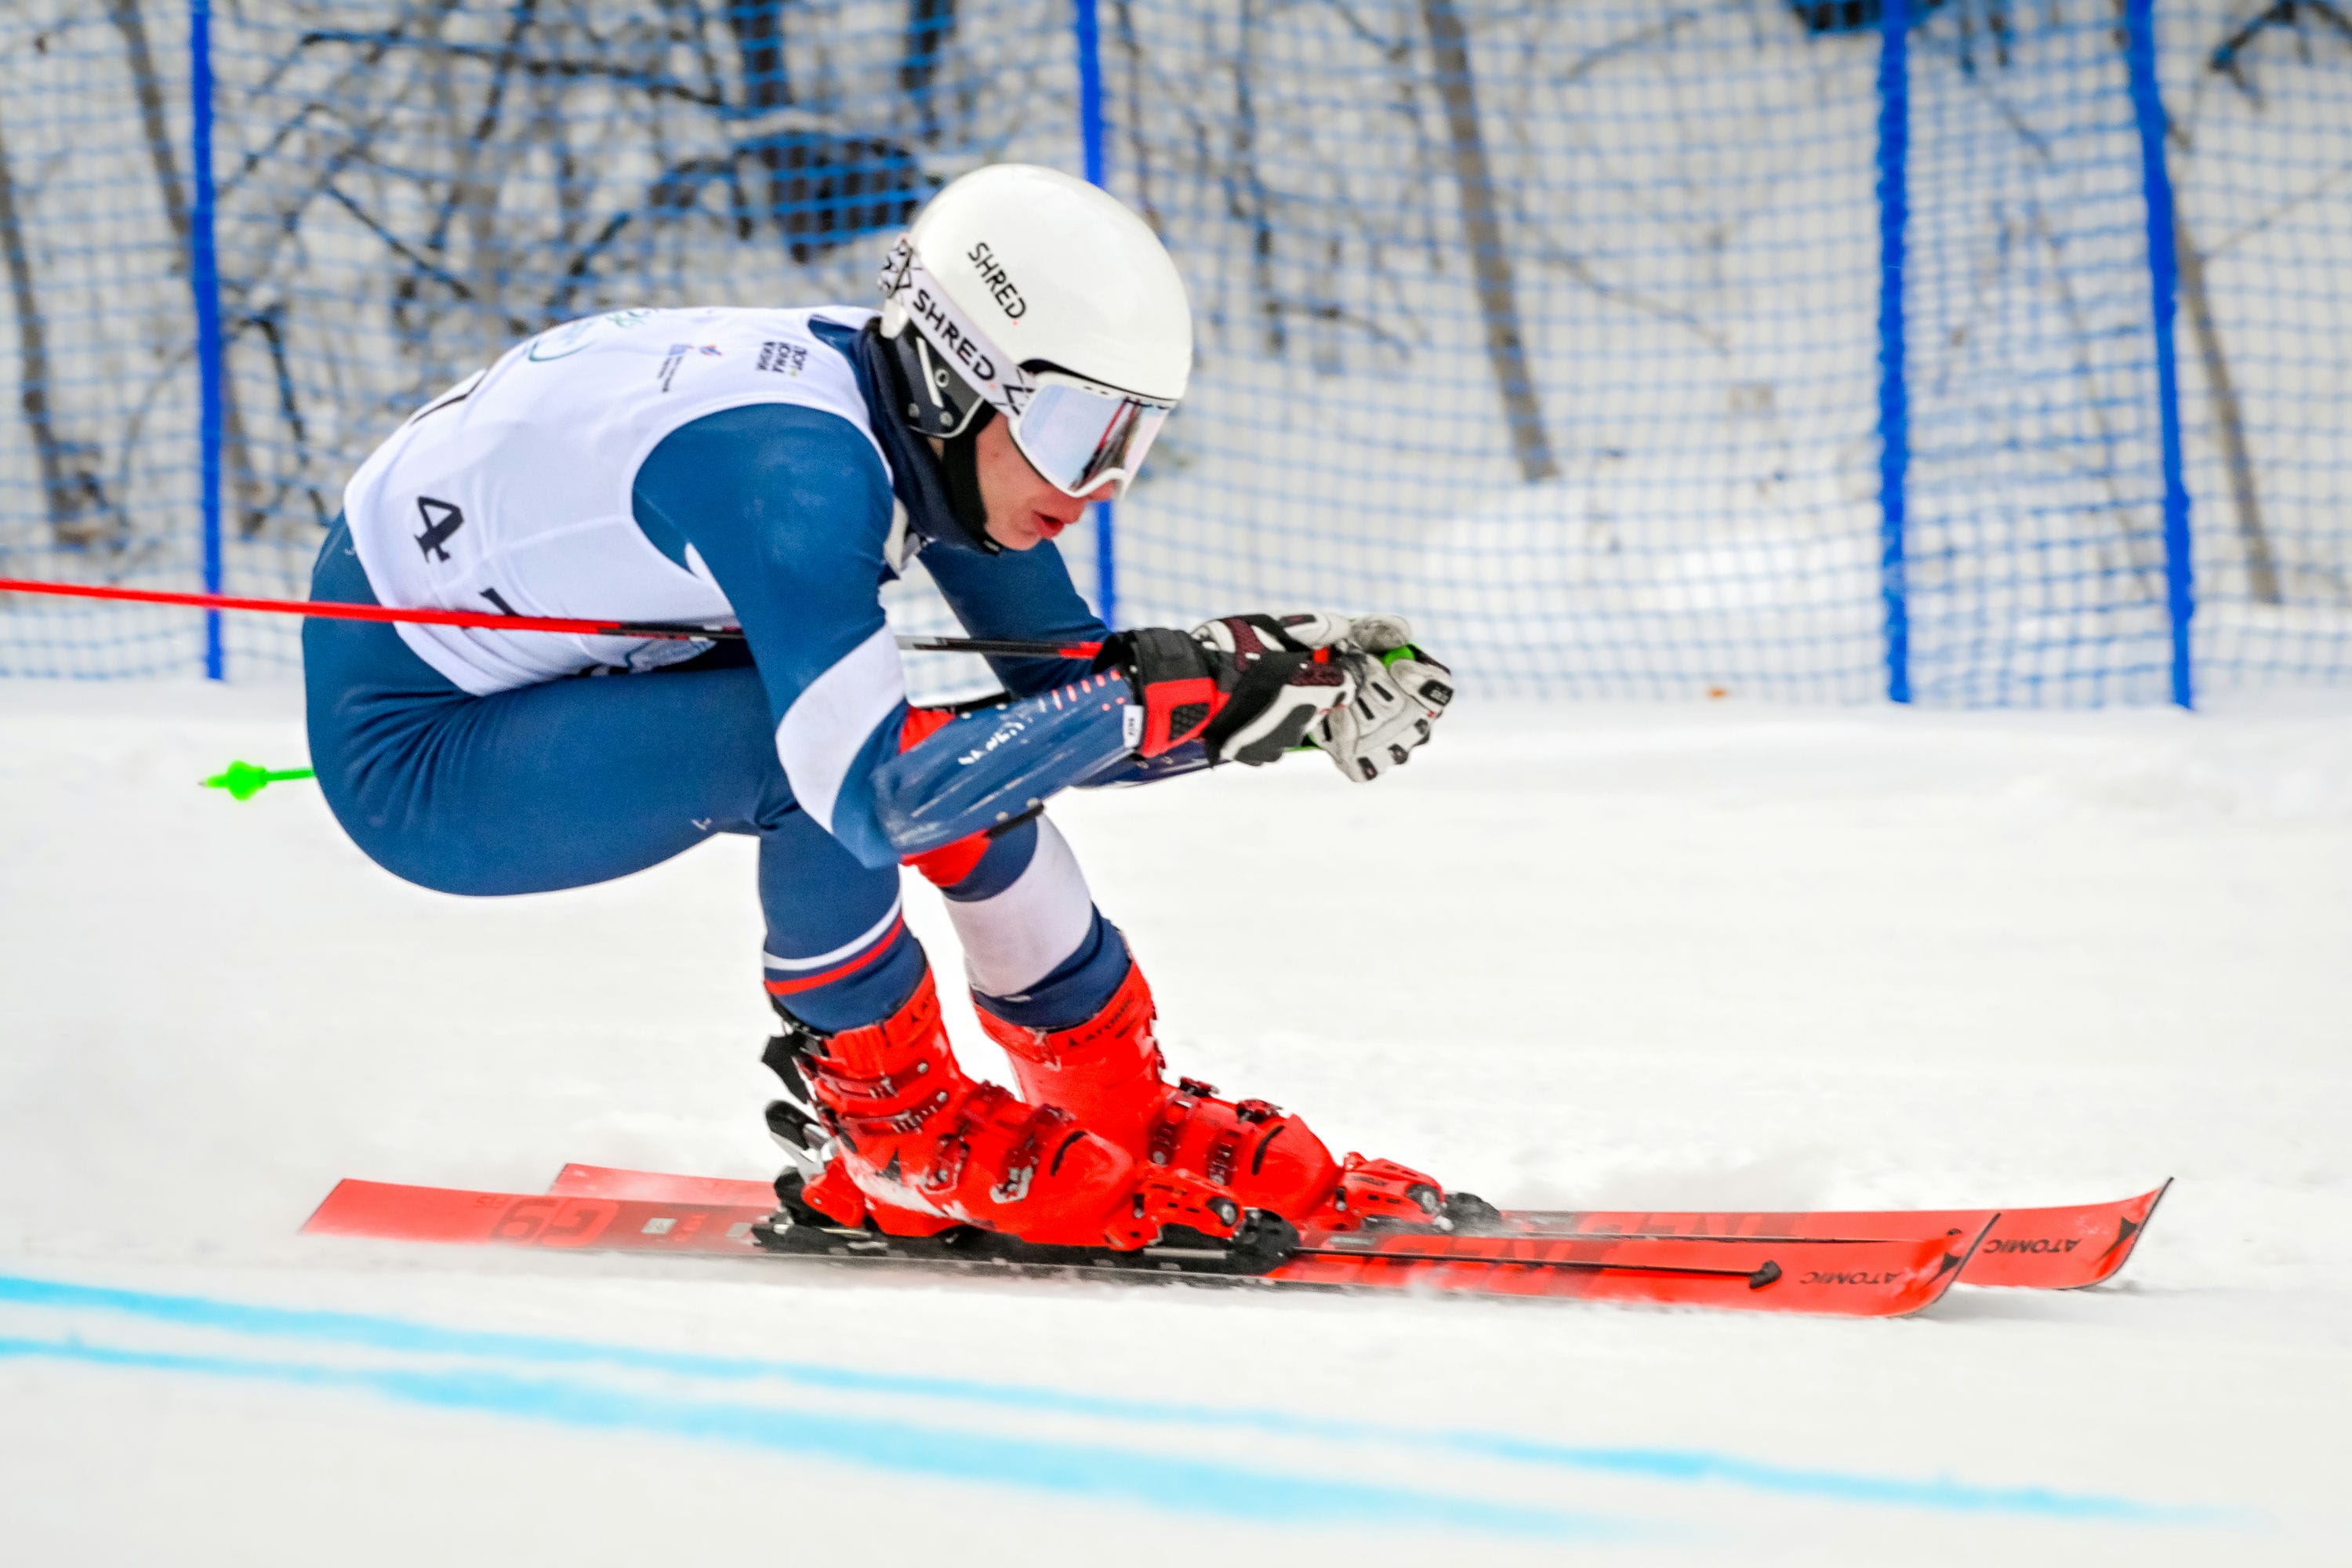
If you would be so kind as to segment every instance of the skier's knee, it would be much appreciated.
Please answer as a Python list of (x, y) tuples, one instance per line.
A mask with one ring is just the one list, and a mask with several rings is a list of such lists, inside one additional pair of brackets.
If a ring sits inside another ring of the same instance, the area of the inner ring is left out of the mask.
[(1035, 854), (1042, 812), (1033, 811), (1016, 819), (969, 836), (935, 849), (905, 858), (902, 863), (914, 868), (952, 899), (972, 900), (988, 897), (1019, 878)]

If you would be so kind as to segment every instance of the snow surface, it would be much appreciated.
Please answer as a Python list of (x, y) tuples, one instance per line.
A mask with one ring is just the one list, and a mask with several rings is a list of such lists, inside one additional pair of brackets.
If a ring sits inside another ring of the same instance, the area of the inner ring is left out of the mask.
[[(0, 1558), (25, 1563), (792, 1563), (1538, 1562), (2340, 1561), (2351, 1347), (2352, 716), (2344, 706), (2042, 718), (1710, 708), (1470, 710), (1393, 781), (1353, 789), (1314, 762), (1065, 803), (1056, 813), (1150, 969), (1176, 1068), (1303, 1109), (1338, 1144), (1398, 1156), (1500, 1201), (1663, 1205), (2036, 1205), (2178, 1186), (2118, 1284), (2060, 1296), (1958, 1289), (1922, 1319), (1861, 1323), (1613, 1308), (885, 1279), (813, 1267), (462, 1251), (299, 1238), (295, 1227), (338, 1176), (537, 1189), (567, 1160), (766, 1175), (751, 847), (725, 841), (625, 882), (566, 895), (467, 902), (405, 887), (364, 861), (301, 784), (240, 805), (194, 784), (233, 757), (285, 766), (304, 755), (296, 699), (285, 690), (0, 684)], [(951, 967), (935, 898), (911, 915)]]

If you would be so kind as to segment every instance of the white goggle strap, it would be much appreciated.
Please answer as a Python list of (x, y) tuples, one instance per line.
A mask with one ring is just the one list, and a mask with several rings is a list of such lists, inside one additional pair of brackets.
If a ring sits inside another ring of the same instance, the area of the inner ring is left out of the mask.
[(886, 262), (881, 276), (886, 299), (940, 357), (1002, 413), (1011, 416), (1033, 384), (1027, 374), (1013, 362), (950, 300), (902, 237)]

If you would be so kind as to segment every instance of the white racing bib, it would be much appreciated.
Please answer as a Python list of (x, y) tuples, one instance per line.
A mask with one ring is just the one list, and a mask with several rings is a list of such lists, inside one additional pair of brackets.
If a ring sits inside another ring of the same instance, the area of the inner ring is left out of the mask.
[[(663, 438), (697, 418), (739, 406), (784, 403), (839, 415), (873, 441), (866, 407), (849, 363), (809, 330), (812, 318), (860, 328), (873, 311), (829, 307), (797, 310), (752, 309), (626, 310), (579, 320), (539, 334), (425, 405), (362, 464), (344, 489), (344, 510), (357, 553), (379, 601), (386, 605), (476, 610), (530, 616), (698, 622), (731, 619), (729, 602), (689, 546), (684, 569), (656, 550), (634, 521), (631, 491), (639, 468)], [(481, 696), (605, 666), (646, 668), (690, 656), (707, 644), (404, 625), (396, 629), (409, 647), (463, 690)]]

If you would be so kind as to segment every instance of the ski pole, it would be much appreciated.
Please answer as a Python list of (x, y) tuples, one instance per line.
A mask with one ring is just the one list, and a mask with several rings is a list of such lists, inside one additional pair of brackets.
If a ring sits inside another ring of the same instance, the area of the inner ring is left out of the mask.
[[(398, 607), (313, 601), (276, 599), (0, 578), (0, 594), (12, 593), (380, 623), (432, 625), (499, 631), (522, 631), (669, 640), (737, 640), (744, 636), (740, 627), (671, 622), (515, 616), (493, 612)], [(1091, 658), (1100, 650), (1099, 643), (1020, 639), (900, 636), (896, 639), (902, 649), (1036, 658)]]

